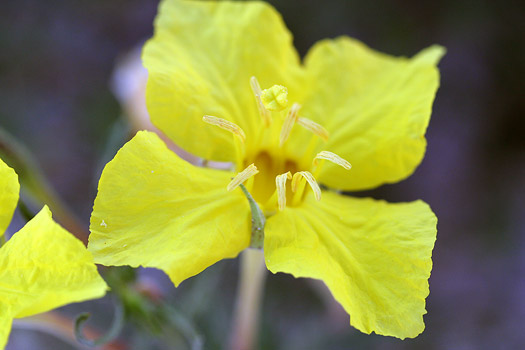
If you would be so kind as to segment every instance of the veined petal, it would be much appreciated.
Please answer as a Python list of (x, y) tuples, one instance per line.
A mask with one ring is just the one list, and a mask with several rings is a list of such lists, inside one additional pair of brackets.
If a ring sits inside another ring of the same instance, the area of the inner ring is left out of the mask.
[(298, 277), (308, 277), (323, 280), (336, 299), (350, 315), (351, 325), (364, 332), (393, 336), (400, 338), (415, 337), (424, 330), (425, 299), (429, 293), (428, 280), (432, 266), (431, 255), (436, 237), (436, 218), (428, 206), (422, 201), (394, 204), (368, 199), (350, 198), (325, 190), (322, 201), (316, 202), (310, 194), (301, 206), (288, 208), (267, 220), (265, 231), (265, 255), (267, 267), (273, 272), (286, 272)]
[(439, 74), (436, 64), (444, 53), (444, 49), (436, 45), (424, 50), (411, 59), (393, 57), (373, 51), (360, 42), (345, 37), (334, 40), (325, 40), (315, 45), (307, 55), (305, 62), (308, 78), (313, 89), (305, 100), (301, 112), (306, 117), (320, 123), (330, 132), (330, 137), (326, 144), (320, 145), (319, 149), (331, 151), (346, 159), (350, 159), (353, 166), (351, 174), (334, 164), (326, 164), (319, 175), (319, 181), (331, 187), (346, 190), (359, 190), (372, 188), (385, 183), (397, 182), (409, 176), (421, 162), (426, 148), (425, 132), (428, 124), (436, 91), (439, 85)]
[(146, 95), (149, 113), (153, 122), (177, 144), (189, 152), (209, 160), (230, 161), (235, 160), (235, 149), (231, 135), (203, 126), (201, 119), (203, 115), (211, 115), (231, 121), (243, 129), (247, 137), (247, 152), (253, 146), (256, 138), (264, 127), (264, 122), (259, 114), (255, 97), (250, 86), (250, 79), (253, 75), (259, 80), (262, 90), (279, 83), (291, 89), (290, 97), (296, 101), (301, 82), (295, 76), (301, 72), (298, 56), (292, 44), (292, 37), (285, 26), (280, 15), (268, 4), (261, 2), (195, 1), (165, 0), (161, 3), (155, 25), (155, 35), (145, 46), (143, 58), (149, 73)]
[(175, 285), (205, 269), (221, 259), (234, 257), (250, 244), (250, 207), (240, 189), (229, 192), (225, 189), (234, 173), (196, 167), (182, 160), (167, 148), (155, 133), (141, 131), (119, 151), (114, 159), (106, 165), (101, 177), (91, 219), (89, 243), (88, 248), (93, 254), (97, 263), (108, 265), (123, 265), (151, 267), (165, 270)]
[(17, 205), (19, 196), (19, 187), (18, 178), (14, 170), (0, 159), (0, 236), (3, 235), (11, 220), (15, 209)]
[[(91, 254), (80, 241), (52, 220), (51, 213), (45, 206), (41, 211), (7, 242), (0, 250), (0, 310), (8, 310), (0, 313), (0, 326), (11, 325), (12, 318), (21, 318), (50, 310), (66, 304), (102, 297), (107, 289), (107, 285), (98, 273)], [(0, 333), (0, 349), (6, 343), (8, 334), (2, 329)]]

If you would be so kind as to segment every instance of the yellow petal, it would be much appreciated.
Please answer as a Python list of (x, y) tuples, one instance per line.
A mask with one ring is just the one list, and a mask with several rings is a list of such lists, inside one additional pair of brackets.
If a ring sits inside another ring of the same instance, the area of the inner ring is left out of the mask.
[(12, 325), (12, 321), (14, 317), (12, 315), (11, 309), (6, 305), (5, 305), (0, 302), (0, 349), (5, 349), (11, 329)]
[(348, 172), (336, 165), (327, 163), (323, 168), (318, 178), (320, 182), (334, 188), (346, 190), (359, 190), (372, 188), (385, 183), (397, 182), (409, 176), (421, 162), (426, 148), (425, 132), (428, 124), (435, 94), (439, 84), (439, 74), (436, 64), (444, 53), (444, 48), (437, 46), (433, 46), (421, 52), (411, 59), (393, 57), (373, 51), (358, 41), (344, 37), (334, 40), (324, 40), (314, 46), (305, 59), (305, 63), (312, 90), (303, 103), (302, 115), (321, 124), (331, 133), (326, 145), (320, 144), (318, 150), (328, 150), (350, 160), (353, 166), (352, 173)]
[[(0, 249), (0, 310), (9, 310), (0, 314), (0, 328), (11, 323), (13, 318), (21, 318), (50, 310), (66, 304), (102, 297), (106, 293), (107, 285), (99, 275), (92, 256), (80, 241), (52, 220), (51, 212), (45, 207)], [(0, 332), (0, 349), (6, 343), (8, 334), (3, 328)]]
[(165, 270), (175, 285), (205, 269), (221, 259), (234, 257), (250, 244), (250, 210), (248, 202), (240, 190), (229, 192), (225, 189), (234, 173), (196, 167), (182, 160), (167, 148), (155, 133), (143, 131), (139, 133), (120, 150), (112, 161), (107, 164), (101, 177), (91, 219), (89, 243), (88, 248), (93, 254), (96, 262), (106, 265), (123, 265), (151, 267)]
[(0, 159), (0, 236), (3, 235), (9, 224), (12, 218), (12, 216), (17, 205), (19, 196), (19, 185), (17, 176), (13, 169), (8, 166)]
[(230, 161), (235, 160), (235, 149), (231, 135), (204, 126), (201, 121), (202, 115), (211, 115), (228, 120), (236, 124), (246, 132), (248, 153), (264, 126), (249, 80), (253, 75), (259, 80), (262, 90), (279, 83), (291, 89), (290, 98), (296, 101), (301, 81), (291, 78), (300, 73), (298, 56), (292, 44), (292, 38), (285, 26), (280, 15), (268, 4), (261, 2), (217, 2), (166, 0), (161, 3), (155, 25), (155, 35), (145, 46), (143, 58), (149, 73), (146, 95), (148, 109), (153, 123), (184, 149), (207, 160)]
[(288, 208), (267, 220), (265, 230), (265, 255), (267, 267), (273, 272), (286, 272), (298, 277), (308, 277), (322, 280), (328, 286), (334, 297), (350, 315), (351, 324), (363, 332), (394, 336), (399, 338), (414, 337), (424, 330), (425, 299), (429, 293), (428, 280), (432, 266), (431, 255), (436, 237), (436, 218), (428, 206), (421, 201), (408, 203), (392, 204), (371, 199), (356, 199), (325, 191), (321, 202), (316, 202), (313, 195), (309, 195), (301, 206)]

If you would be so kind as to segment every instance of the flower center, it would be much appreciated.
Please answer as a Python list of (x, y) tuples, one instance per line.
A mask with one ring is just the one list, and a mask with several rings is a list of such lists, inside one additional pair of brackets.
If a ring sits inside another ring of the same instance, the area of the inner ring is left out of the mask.
[[(243, 182), (254, 199), (258, 202), (267, 216), (273, 214), (277, 209), (284, 210), (286, 206), (296, 206), (301, 202), (309, 188), (317, 200), (321, 200), (321, 191), (315, 177), (326, 159), (347, 169), (351, 168), (350, 163), (333, 153), (326, 151), (319, 152), (311, 161), (292, 157), (286, 156), (282, 148), (290, 136), (293, 128), (297, 124), (309, 131), (315, 136), (325, 141), (330, 137), (328, 131), (318, 124), (306, 118), (300, 116), (300, 105), (296, 102), (286, 111), (288, 104), (288, 92), (285, 86), (275, 85), (262, 91), (256, 78), (252, 76), (250, 83), (264, 128), (261, 132), (270, 135), (270, 145), (279, 145), (274, 147), (267, 147), (261, 144), (258, 151), (251, 155), (246, 154), (244, 144), (246, 137), (244, 131), (237, 125), (224, 119), (205, 115), (202, 120), (230, 132), (234, 135), (239, 157), (237, 164), (244, 169), (237, 174), (227, 186), (228, 192), (233, 190)], [(272, 132), (280, 124), (280, 130), (277, 134)]]
[[(253, 183), (251, 184), (251, 193), (254, 199), (263, 206), (263, 211), (270, 211), (275, 209), (278, 199), (276, 191), (276, 178), (281, 175), (287, 173), (293, 174), (301, 169), (295, 160), (284, 158), (280, 155), (273, 154), (266, 150), (262, 150), (251, 159), (246, 159), (246, 165), (251, 164), (255, 164), (260, 173), (258, 176), (254, 176)], [(286, 193), (287, 195), (288, 202), (291, 203), (292, 195), (290, 184), (288, 184)]]

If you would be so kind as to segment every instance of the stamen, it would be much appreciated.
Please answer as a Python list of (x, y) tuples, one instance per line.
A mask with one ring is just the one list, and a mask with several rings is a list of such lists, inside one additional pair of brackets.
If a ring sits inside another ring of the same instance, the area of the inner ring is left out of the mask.
[(308, 130), (322, 138), (325, 141), (327, 141), (329, 137), (329, 133), (325, 128), (309, 119), (303, 117), (299, 117), (297, 120), (297, 124), (301, 125), (302, 126)]
[(294, 103), (290, 109), (289, 113), (284, 121), (281, 131), (280, 138), (280, 147), (282, 147), (284, 143), (288, 138), (294, 125), (297, 120), (298, 116), (298, 112), (301, 106), (297, 103)]
[(286, 181), (292, 179), (292, 176), (290, 172), (287, 172), (287, 173), (276, 176), (276, 187), (278, 199), (278, 206), (281, 211), (286, 207)]
[(270, 111), (279, 112), (285, 109), (288, 105), (288, 101), (287, 96), (288, 96), (288, 92), (287, 88), (281, 85), (275, 85), (270, 88), (263, 90), (261, 94), (261, 99), (265, 107)]
[(228, 185), (227, 188), (228, 191), (232, 191), (234, 189), (242, 183), (259, 172), (256, 166), (252, 163), (245, 169), (234, 177)]
[(352, 166), (349, 162), (337, 155), (331, 152), (327, 151), (320, 151), (315, 157), (313, 161), (313, 165), (316, 166), (320, 158), (321, 159), (328, 160), (342, 167), (347, 170), (350, 170)]
[(250, 79), (250, 84), (253, 92), (255, 96), (259, 112), (260, 115), (263, 120), (266, 127), (270, 126), (272, 121), (271, 115), (264, 105), (262, 100), (261, 97), (262, 92), (260, 86), (256, 77), (252, 76)]
[(299, 182), (300, 181), (302, 177), (308, 182), (314, 193), (314, 196), (318, 202), (321, 198), (321, 190), (314, 177), (310, 172), (306, 171), (298, 171), (300, 172), (296, 172), (293, 176), (291, 187), (293, 192), (296, 192), (298, 188)]
[(205, 122), (209, 124), (217, 126), (225, 130), (229, 131), (238, 137), (244, 144), (246, 137), (246, 136), (243, 130), (237, 125), (236, 124), (221, 118), (206, 115), (201, 119)]

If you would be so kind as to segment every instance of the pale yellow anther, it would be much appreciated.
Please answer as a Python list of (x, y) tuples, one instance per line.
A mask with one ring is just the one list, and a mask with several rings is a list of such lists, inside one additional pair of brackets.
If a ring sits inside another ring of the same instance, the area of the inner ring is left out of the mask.
[(311, 132), (317, 135), (324, 140), (327, 141), (329, 137), (329, 133), (328, 132), (325, 128), (309, 119), (303, 117), (299, 117), (297, 120), (297, 124), (301, 125), (302, 126)]
[(294, 103), (290, 109), (290, 110), (287, 116), (284, 121), (281, 131), (280, 136), (280, 148), (288, 138), (292, 130), (292, 129), (298, 118), (298, 114), (299, 110), (301, 107), (298, 103)]
[(337, 155), (331, 152), (327, 151), (320, 151), (316, 156), (313, 161), (313, 164), (316, 166), (320, 159), (328, 160), (342, 167), (347, 170), (350, 170), (352, 166), (349, 162)]
[(217, 126), (225, 130), (229, 131), (238, 137), (244, 144), (246, 137), (246, 136), (242, 128), (237, 125), (236, 124), (221, 118), (206, 115), (201, 119), (205, 122), (209, 124)]
[(267, 89), (263, 90), (261, 94), (261, 98), (263, 103), (266, 108), (271, 111), (278, 112), (284, 110), (288, 105), (288, 92), (287, 88), (281, 85), (275, 85)]
[(256, 77), (252, 76), (250, 79), (250, 83), (253, 93), (254, 93), (259, 113), (266, 127), (270, 126), (272, 121), (272, 119), (270, 113), (266, 108), (263, 103), (261, 96), (262, 92), (260, 86)]
[(278, 203), (279, 210), (283, 211), (286, 206), (286, 181), (292, 179), (292, 176), (290, 172), (289, 172), (282, 174), (275, 177)]
[(242, 183), (259, 172), (257, 168), (254, 164), (250, 164), (248, 167), (234, 177), (228, 185), (227, 188), (228, 191), (231, 191), (237, 187)]
[(321, 190), (314, 177), (310, 172), (306, 171), (299, 171), (301, 172), (296, 172), (293, 176), (291, 186), (293, 192), (296, 192), (298, 188), (301, 178), (304, 178), (308, 183), (312, 189), (314, 193), (314, 196), (318, 202), (321, 198)]

